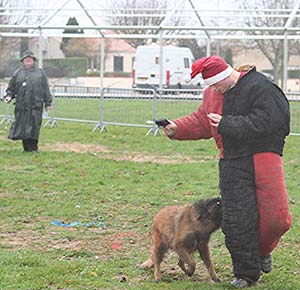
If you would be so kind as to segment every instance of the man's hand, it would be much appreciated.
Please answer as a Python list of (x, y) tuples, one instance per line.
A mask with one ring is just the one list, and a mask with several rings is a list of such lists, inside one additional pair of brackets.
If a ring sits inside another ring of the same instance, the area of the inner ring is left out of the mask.
[(51, 106), (47, 106), (46, 108), (45, 106), (45, 111), (48, 112), (51, 110)]
[(177, 131), (177, 126), (173, 121), (169, 120), (170, 124), (169, 124), (163, 128), (164, 132), (167, 136), (171, 138), (175, 136)]
[(218, 127), (220, 122), (222, 118), (223, 117), (219, 114), (214, 113), (210, 113), (206, 116), (209, 118), (210, 124), (212, 126), (217, 128)]

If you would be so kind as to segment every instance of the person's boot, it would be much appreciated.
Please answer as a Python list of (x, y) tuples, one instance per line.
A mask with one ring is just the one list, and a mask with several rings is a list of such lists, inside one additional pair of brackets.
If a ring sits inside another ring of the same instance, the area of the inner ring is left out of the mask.
[(22, 140), (23, 149), (24, 151), (22, 152), (29, 152), (33, 151), (31, 150), (30, 141), (30, 140), (26, 139), (27, 140)]
[(272, 255), (270, 254), (264, 257), (261, 257), (261, 269), (264, 273), (268, 273), (272, 271), (273, 267), (273, 262)]
[(38, 148), (38, 140), (34, 139), (30, 139), (30, 147), (32, 152), (35, 153), (39, 153)]
[(232, 285), (236, 288), (246, 288), (251, 286), (251, 283), (244, 279), (240, 278), (233, 278), (235, 279), (231, 282), (231, 286)]

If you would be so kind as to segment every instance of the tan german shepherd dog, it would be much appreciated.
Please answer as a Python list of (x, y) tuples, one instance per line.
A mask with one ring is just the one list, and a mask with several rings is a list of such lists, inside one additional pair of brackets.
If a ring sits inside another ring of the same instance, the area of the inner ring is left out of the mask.
[(220, 198), (212, 198), (205, 200), (201, 200), (195, 203), (181, 206), (168, 206), (161, 209), (155, 216), (152, 223), (151, 232), (151, 254), (148, 260), (143, 263), (140, 267), (147, 268), (154, 267), (154, 277), (157, 282), (161, 280), (160, 265), (166, 253), (169, 249), (173, 250), (178, 254), (179, 258), (178, 266), (189, 276), (192, 276), (195, 270), (196, 264), (191, 255), (194, 251), (198, 250), (201, 257), (210, 275), (212, 281), (216, 282), (220, 281), (215, 272), (210, 257), (209, 242), (211, 234), (220, 227), (222, 218), (222, 207)]

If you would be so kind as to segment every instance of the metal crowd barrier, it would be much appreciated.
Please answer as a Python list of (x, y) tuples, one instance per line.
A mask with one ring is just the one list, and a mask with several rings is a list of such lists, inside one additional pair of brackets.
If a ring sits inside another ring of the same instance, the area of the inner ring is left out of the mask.
[(155, 91), (152, 89), (147, 89), (139, 90), (131, 89), (109, 88), (104, 88), (101, 96), (100, 103), (100, 120), (94, 130), (99, 128), (102, 132), (106, 125), (128, 126), (137, 127), (151, 128), (153, 125), (153, 110), (156, 99)]
[[(173, 118), (178, 117), (178, 114), (184, 115), (196, 109), (201, 100), (202, 90), (197, 91), (191, 90), (165, 90), (145, 89), (104, 88), (77, 86), (56, 85), (52, 87), (53, 101), (52, 109), (47, 121), (44, 126), (56, 126), (57, 121), (87, 122), (95, 124), (93, 131), (99, 129), (101, 133), (108, 125), (125, 126), (148, 128), (147, 134), (153, 133), (155, 136), (159, 131), (153, 120), (159, 118)], [(177, 106), (179, 101), (181, 106)]]
[[(10, 112), (11, 106), (10, 106), (3, 101), (1, 101), (0, 104), (0, 125), (4, 124), (8, 124), (12, 121), (13, 117), (13, 114), (14, 113)], [(6, 88), (7, 86), (6, 84), (0, 83), (0, 96), (1, 98), (4, 97)]]
[[(106, 88), (64, 85), (52, 85), (51, 90), (53, 97), (52, 108), (48, 115), (44, 114), (44, 127), (48, 126), (55, 127), (59, 121), (89, 123), (94, 124), (93, 131), (99, 130), (101, 132), (105, 130), (110, 125), (148, 128), (147, 134), (159, 134), (159, 129), (153, 122), (154, 119), (165, 118), (172, 119), (187, 115), (196, 110), (202, 100), (203, 90), (157, 89), (136, 89), (114, 88)], [(290, 102), (291, 114), (291, 135), (300, 135), (300, 93), (287, 92), (286, 94)], [(9, 123), (13, 118), (13, 106), (0, 101), (0, 125), (4, 123)], [(5, 89), (2, 83), (1, 92)]]
[(51, 87), (51, 91), (53, 98), (52, 107), (49, 116), (44, 116), (47, 120), (44, 126), (45, 127), (49, 125), (53, 127), (57, 125), (57, 121), (67, 121), (88, 123), (92, 123), (97, 124), (99, 120), (99, 100), (101, 96), (101, 89), (97, 87), (73, 86), (63, 85), (55, 85)]
[(296, 135), (300, 136), (300, 92), (286, 92), (287, 98), (289, 99), (291, 115), (290, 132), (291, 132), (290, 135)]

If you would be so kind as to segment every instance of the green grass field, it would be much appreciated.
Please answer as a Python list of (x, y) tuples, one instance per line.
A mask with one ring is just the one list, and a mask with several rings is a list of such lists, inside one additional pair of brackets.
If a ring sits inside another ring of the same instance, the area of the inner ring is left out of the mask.
[[(153, 271), (141, 269), (138, 265), (146, 259), (148, 254), (150, 224), (153, 216), (163, 205), (182, 204), (218, 195), (218, 154), (213, 140), (188, 142), (171, 141), (162, 135), (145, 137), (147, 129), (108, 126), (105, 133), (91, 132), (92, 125), (58, 122), (58, 128), (42, 128), (40, 142), (41, 154), (22, 153), (21, 143), (7, 140), (8, 127), (0, 126), (1, 171), (0, 176), (1, 215), (0, 226), (0, 289), (185, 289), (231, 289), (232, 271), (230, 256), (224, 244), (224, 238), (221, 231), (216, 232), (211, 238), (211, 251), (213, 263), (222, 282), (218, 284), (211, 283), (200, 258), (196, 254), (197, 267), (193, 278), (187, 277), (176, 265), (176, 256), (171, 254), (162, 266), (162, 283), (154, 283)], [(299, 138), (290, 136), (287, 140), (284, 156), (285, 171), (291, 211), (294, 219), (293, 227), (284, 237), (274, 253), (274, 270), (269, 274), (263, 275), (258, 285), (251, 289), (286, 290), (300, 289), (300, 232), (299, 227), (300, 205), (299, 190), (300, 180), (299, 175), (300, 171)], [(67, 227), (52, 225), (52, 220), (60, 220), (65, 223), (80, 222), (79, 226)]]

